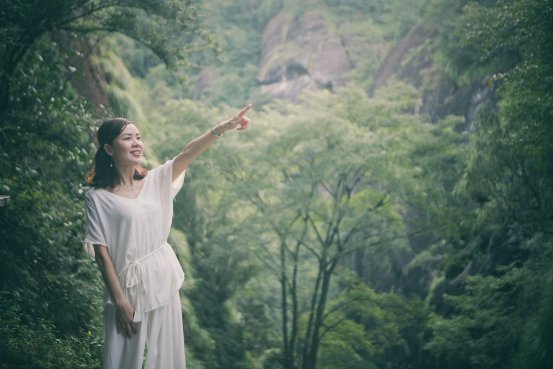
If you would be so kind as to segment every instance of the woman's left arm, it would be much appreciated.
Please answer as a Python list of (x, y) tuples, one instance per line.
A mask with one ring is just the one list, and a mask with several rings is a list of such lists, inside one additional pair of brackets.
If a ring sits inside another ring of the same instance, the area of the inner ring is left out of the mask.
[(250, 120), (245, 115), (251, 107), (251, 104), (249, 104), (237, 114), (231, 118), (218, 124), (200, 136), (189, 142), (183, 150), (174, 158), (172, 176), (173, 180), (179, 177), (192, 161), (202, 153), (227, 131), (235, 129), (239, 130), (243, 130), (248, 127)]

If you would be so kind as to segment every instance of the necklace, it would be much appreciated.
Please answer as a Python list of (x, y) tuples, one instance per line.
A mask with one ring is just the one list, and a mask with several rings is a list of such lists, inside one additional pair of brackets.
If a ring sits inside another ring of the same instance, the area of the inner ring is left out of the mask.
[(120, 186), (129, 190), (132, 190), (130, 191), (137, 189), (134, 186), (128, 185), (124, 183), (121, 183)]

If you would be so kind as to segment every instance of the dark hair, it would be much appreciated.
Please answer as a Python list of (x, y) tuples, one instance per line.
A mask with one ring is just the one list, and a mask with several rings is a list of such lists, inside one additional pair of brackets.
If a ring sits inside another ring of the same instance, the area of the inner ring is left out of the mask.
[[(111, 188), (120, 182), (119, 176), (113, 163), (113, 159), (104, 149), (105, 144), (113, 145), (113, 142), (131, 121), (124, 118), (113, 118), (103, 122), (97, 132), (98, 148), (93, 161), (91, 168), (87, 177), (87, 182), (92, 186), (96, 188)], [(145, 169), (141, 167), (135, 171), (134, 178), (139, 180), (144, 178), (147, 172)]]

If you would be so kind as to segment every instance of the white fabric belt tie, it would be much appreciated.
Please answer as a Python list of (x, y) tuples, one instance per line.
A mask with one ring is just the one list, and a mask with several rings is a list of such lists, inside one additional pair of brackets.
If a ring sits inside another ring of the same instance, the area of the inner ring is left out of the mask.
[(150, 258), (159, 252), (166, 247), (171, 247), (167, 242), (160, 247), (148, 254), (136, 260), (130, 261), (125, 268), (125, 284), (127, 288), (131, 288), (137, 285), (146, 293), (148, 292), (148, 287), (146, 282), (144, 279), (143, 262)]

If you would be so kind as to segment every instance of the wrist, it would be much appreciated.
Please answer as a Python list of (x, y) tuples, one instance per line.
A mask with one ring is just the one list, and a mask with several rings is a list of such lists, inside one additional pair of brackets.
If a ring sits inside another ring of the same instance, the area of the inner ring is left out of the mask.
[(227, 125), (226, 123), (228, 122), (223, 122), (213, 126), (210, 130), (211, 134), (217, 137), (221, 137), (226, 131), (228, 131)]
[(127, 296), (122, 295), (120, 296), (114, 297), (115, 302), (114, 300), (115, 305), (119, 310), (127, 305), (128, 305), (128, 301), (126, 297)]
[(222, 137), (224, 133), (224, 131), (217, 127), (212, 127), (210, 130), (211, 135), (217, 138)]

